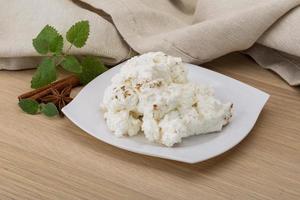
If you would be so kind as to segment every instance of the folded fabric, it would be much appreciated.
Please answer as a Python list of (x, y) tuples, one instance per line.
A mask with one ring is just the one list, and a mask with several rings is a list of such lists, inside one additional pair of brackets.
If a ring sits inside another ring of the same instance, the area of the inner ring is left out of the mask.
[(300, 85), (300, 66), (298, 61), (300, 56), (300, 15), (299, 0), (205, 0), (87, 0), (83, 1), (73, 0), (11, 0), (1, 5), (0, 12), (0, 69), (21, 69), (35, 67), (39, 58), (32, 46), (31, 41), (46, 24), (50, 24), (56, 27), (60, 32), (65, 32), (67, 28), (75, 22), (81, 20), (90, 20), (91, 32), (86, 46), (82, 49), (72, 51), (73, 54), (89, 54), (101, 56), (105, 63), (112, 64), (118, 63), (137, 53), (143, 53), (151, 51), (162, 51), (171, 55), (182, 57), (184, 61), (199, 64), (206, 62), (231, 52), (246, 50), (247, 54), (251, 56), (261, 65), (276, 72), (291, 85)]

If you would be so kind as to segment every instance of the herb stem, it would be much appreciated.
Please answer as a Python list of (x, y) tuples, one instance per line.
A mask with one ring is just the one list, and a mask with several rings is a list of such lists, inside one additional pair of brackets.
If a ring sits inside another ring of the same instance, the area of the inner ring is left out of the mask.
[(63, 61), (65, 58), (65, 56), (63, 54), (58, 57), (58, 61), (55, 65), (55, 66), (59, 66)]
[(66, 54), (68, 54), (73, 45), (72, 42), (66, 51), (65, 55)]
[(58, 62), (57, 61), (56, 66), (58, 66), (62, 63), (65, 58), (66, 54), (67, 56), (70, 50), (73, 46), (72, 42), (68, 48), (67, 48), (66, 52), (61, 54), (62, 55), (58, 55), (61, 56), (58, 58), (60, 58)]

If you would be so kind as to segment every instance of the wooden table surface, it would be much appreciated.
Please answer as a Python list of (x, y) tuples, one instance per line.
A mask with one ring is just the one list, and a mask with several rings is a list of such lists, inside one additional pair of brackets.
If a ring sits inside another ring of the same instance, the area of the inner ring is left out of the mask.
[(270, 98), (249, 136), (233, 149), (215, 158), (196, 164), (188, 164), (141, 155), (125, 151), (106, 144), (90, 136), (75, 126), (67, 119), (49, 119), (40, 115), (34, 116), (23, 114), (17, 106), (16, 97), (29, 89), (29, 84), (33, 70), (14, 72), (0, 71), (0, 89), (1, 93), (0, 104), (0, 199), (35, 200), (74, 200), (83, 199), (87, 200), (118, 199), (142, 200), (147, 199), (176, 200), (211, 199), (215, 200), (224, 199), (236, 199), (243, 200), (250, 199), (287, 200), (300, 200), (300, 88), (294, 88), (289, 86), (275, 74), (258, 66), (250, 59), (243, 55), (232, 54), (205, 65), (217, 71), (256, 87), (271, 94)]

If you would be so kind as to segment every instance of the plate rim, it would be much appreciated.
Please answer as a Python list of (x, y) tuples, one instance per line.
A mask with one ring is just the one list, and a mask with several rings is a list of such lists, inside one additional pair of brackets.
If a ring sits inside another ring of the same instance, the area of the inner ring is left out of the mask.
[[(62, 111), (66, 116), (69, 120), (85, 132), (99, 140), (115, 147), (132, 152), (149, 156), (159, 157), (160, 158), (178, 161), (192, 164), (204, 161), (218, 156), (228, 151), (236, 146), (250, 134), (258, 119), (261, 112), (262, 112), (263, 108), (267, 102), (270, 97), (271, 96), (267, 93), (254, 87), (240, 81), (225, 75), (203, 67), (194, 64), (184, 63), (189, 67), (194, 67), (192, 68), (203, 70), (223, 78), (228, 79), (250, 89), (254, 90), (264, 97), (263, 102), (264, 103), (260, 103), (259, 108), (259, 112), (256, 113), (254, 121), (247, 132), (243, 136), (238, 138), (235, 142), (231, 142), (226, 146), (216, 153), (202, 158), (188, 159), (182, 159), (176, 156), (172, 157), (168, 156), (169, 155), (151, 153), (151, 151), (145, 151), (137, 149), (128, 148), (124, 146), (115, 143), (110, 140), (106, 140), (98, 137), (84, 126), (80, 125), (80, 121), (71, 114), (70, 109), (73, 105), (72, 102), (76, 99), (77, 95), (79, 97), (83, 94), (84, 88), (77, 94), (73, 101), (62, 109)], [(120, 69), (124, 62), (123, 62), (108, 70), (97, 77), (92, 81), (83, 87), (91, 87), (96, 79), (99, 79), (104, 76), (112, 69), (116, 70)], [(163, 148), (169, 148), (168, 146)], [(108, 133), (111, 134), (113, 133)]]

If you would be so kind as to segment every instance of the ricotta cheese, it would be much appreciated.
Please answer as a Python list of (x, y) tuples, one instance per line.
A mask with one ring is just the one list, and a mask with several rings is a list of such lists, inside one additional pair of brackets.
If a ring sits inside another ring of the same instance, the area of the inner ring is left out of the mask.
[(183, 138), (194, 135), (202, 134), (219, 131), (228, 123), (232, 115), (232, 103), (223, 103), (214, 97), (214, 91), (210, 86), (195, 84), (188, 81), (187, 76), (187, 69), (182, 62), (181, 58), (169, 56), (161, 52), (151, 52), (149, 53), (134, 57), (126, 62), (122, 67), (119, 73), (112, 78), (112, 83), (105, 91), (102, 106), (104, 113), (104, 117), (108, 127), (116, 136), (132, 136), (143, 133), (148, 140), (162, 144), (170, 147), (177, 143), (181, 142)]

